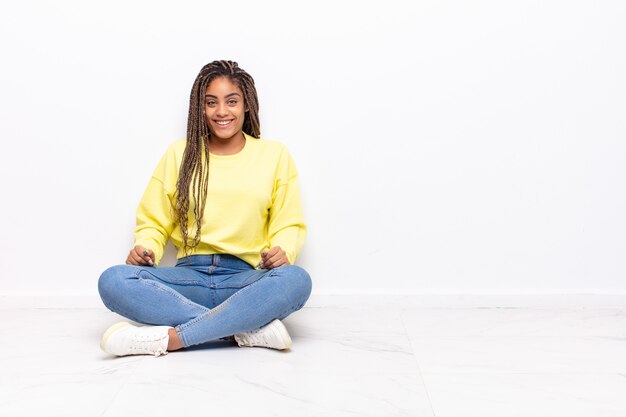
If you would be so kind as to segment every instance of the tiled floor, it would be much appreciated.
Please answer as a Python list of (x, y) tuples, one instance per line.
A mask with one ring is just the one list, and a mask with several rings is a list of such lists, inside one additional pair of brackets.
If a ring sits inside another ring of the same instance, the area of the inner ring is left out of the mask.
[(567, 416), (626, 416), (626, 308), (440, 308), (413, 303), (409, 300), (371, 303), (334, 297), (332, 302), (313, 302), (284, 321), (295, 343), (289, 353), (257, 348), (240, 348), (228, 342), (217, 342), (156, 358), (145, 356), (113, 358), (100, 351), (98, 344), (102, 331), (120, 318), (104, 308), (0, 308), (0, 416), (101, 416), (110, 417), (192, 415), (275, 416), (371, 416), (375, 417), (414, 416), (458, 417)]

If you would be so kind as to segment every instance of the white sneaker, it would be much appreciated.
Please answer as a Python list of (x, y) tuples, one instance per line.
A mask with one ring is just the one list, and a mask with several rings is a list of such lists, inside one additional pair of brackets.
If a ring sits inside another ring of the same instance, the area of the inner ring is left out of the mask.
[(233, 336), (240, 347), (246, 346), (251, 347), (258, 346), (281, 350), (289, 349), (292, 343), (291, 338), (283, 323), (280, 320), (276, 319), (268, 324), (260, 328), (251, 331), (240, 333)]
[(168, 354), (167, 349), (169, 338), (168, 330), (172, 327), (166, 326), (148, 326), (138, 327), (126, 322), (121, 322), (111, 326), (107, 329), (102, 337), (100, 345), (101, 349), (107, 353), (119, 356), (146, 354), (157, 356)]

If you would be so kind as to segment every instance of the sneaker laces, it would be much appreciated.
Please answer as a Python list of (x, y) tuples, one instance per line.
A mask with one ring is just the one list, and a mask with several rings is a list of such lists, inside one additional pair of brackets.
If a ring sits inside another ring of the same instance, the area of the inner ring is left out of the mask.
[(262, 327), (246, 332), (237, 335), (245, 344), (260, 345), (258, 344), (264, 345), (268, 345), (263, 335), (266, 328)]
[(155, 339), (154, 336), (145, 334), (134, 334), (132, 341), (133, 342), (129, 348), (132, 352), (146, 354), (144, 353), (152, 354), (156, 357), (168, 354), (167, 350), (163, 348), (163, 342), (166, 338), (166, 336), (159, 337)]
[(240, 346), (259, 346), (281, 350), (288, 349), (291, 344), (291, 340), (286, 328), (284, 326), (280, 320), (276, 319), (271, 322), (259, 328), (233, 335)]

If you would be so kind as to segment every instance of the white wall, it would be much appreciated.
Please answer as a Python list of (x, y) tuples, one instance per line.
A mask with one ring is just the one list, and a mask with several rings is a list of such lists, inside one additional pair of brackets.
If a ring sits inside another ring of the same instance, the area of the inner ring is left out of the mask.
[(0, 123), (3, 233), (0, 238), (0, 294), (65, 293), (95, 293), (98, 274), (110, 265), (123, 263), (132, 243), (135, 209), (155, 165), (170, 142), (184, 137), (189, 90), (200, 67), (215, 59), (234, 59), (255, 77), (260, 95), (263, 136), (286, 143), (298, 164), (310, 233), (300, 264), (311, 271), (317, 292), (355, 291), (431, 293), (626, 292), (626, 196), (624, 188), (626, 173), (626, 7), (622, 1), (407, 1), (223, 2), (103, 1), (4, 1), (0, 7), (1, 76)]

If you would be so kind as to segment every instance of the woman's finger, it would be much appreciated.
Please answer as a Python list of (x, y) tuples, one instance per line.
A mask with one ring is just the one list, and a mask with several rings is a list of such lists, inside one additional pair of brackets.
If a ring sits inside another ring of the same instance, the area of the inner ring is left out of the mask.
[(279, 252), (263, 264), (265, 265), (266, 269), (270, 269), (278, 267), (288, 263), (288, 260), (284, 251), (280, 250)]
[(136, 248), (132, 250), (131, 249), (130, 255), (132, 262), (133, 265), (145, 265), (146, 263), (142, 257), (141, 257), (136, 249)]
[(265, 265), (265, 269), (269, 269), (267, 270), (273, 269), (286, 264), (287, 262), (283, 259), (279, 259), (272, 262), (272, 263), (266, 266)]
[(286, 257), (278, 260), (278, 261), (274, 263), (274, 268), (275, 268), (288, 264)]
[(154, 254), (151, 250), (145, 249), (142, 252), (143, 258), (146, 264), (153, 265), (154, 261)]
[(148, 265), (152, 266), (154, 263), (154, 254), (152, 251), (141, 246), (136, 246), (134, 249), (135, 253), (139, 256), (141, 266), (142, 265)]
[(269, 257), (264, 261), (263, 265), (265, 269), (271, 269), (274, 267), (274, 263), (277, 259), (276, 260), (276, 256), (272, 256), (274, 257)]

